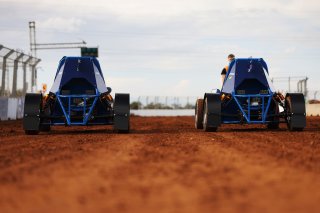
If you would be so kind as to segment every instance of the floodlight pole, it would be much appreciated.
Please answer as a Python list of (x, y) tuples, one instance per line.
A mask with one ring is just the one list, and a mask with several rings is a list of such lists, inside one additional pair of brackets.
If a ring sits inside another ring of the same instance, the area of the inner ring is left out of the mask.
[(39, 59), (33, 63), (30, 67), (31, 67), (31, 92), (35, 92), (34, 90), (34, 86), (35, 88), (37, 81), (36, 83), (37, 79), (37, 71), (36, 66), (41, 60)]
[(27, 91), (27, 85), (26, 74), (26, 70), (27, 64), (31, 61), (32, 57), (30, 55), (29, 58), (25, 61), (23, 63), (23, 93), (24, 95)]
[[(37, 50), (59, 49), (63, 49), (80, 48), (85, 47), (86, 43), (85, 41), (80, 42), (60, 43), (37, 43), (36, 40), (36, 32), (35, 21), (30, 21), (29, 24), (30, 47), (30, 49), (32, 56), (36, 58), (37, 54)], [(35, 66), (35, 65), (39, 63), (41, 61), (32, 61), (34, 65), (31, 66), (32, 72), (32, 92), (33, 90), (33, 86), (36, 86), (37, 82), (36, 77), (37, 79), (37, 72)]]
[(18, 55), (14, 61), (13, 76), (12, 92), (12, 96), (17, 96), (17, 78), (18, 66), (19, 60), (25, 55), (22, 53), (19, 55)]
[(13, 53), (14, 53), (14, 50), (11, 49), (5, 56), (3, 56), (2, 72), (2, 80), (1, 91), (1, 95), (4, 95), (5, 93), (5, 85), (6, 71), (7, 67), (6, 66), (7, 62), (7, 58)]

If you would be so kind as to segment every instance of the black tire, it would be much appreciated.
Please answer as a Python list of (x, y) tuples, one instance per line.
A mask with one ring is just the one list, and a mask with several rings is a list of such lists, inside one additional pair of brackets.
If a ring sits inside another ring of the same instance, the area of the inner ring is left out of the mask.
[(49, 132), (51, 130), (50, 119), (46, 118), (48, 117), (51, 116), (51, 111), (50, 106), (46, 106), (42, 111), (42, 112), (45, 117), (45, 118), (41, 119), (40, 131), (47, 132)]
[(201, 99), (197, 99), (195, 109), (195, 128), (198, 129), (203, 129), (203, 101), (205, 100)]
[(130, 130), (130, 94), (115, 94), (114, 109), (114, 130), (119, 133), (128, 133)]
[(217, 131), (218, 128), (221, 124), (221, 104), (220, 95), (218, 94), (206, 94), (205, 97), (204, 102), (203, 121), (203, 130), (207, 132)]
[(49, 132), (51, 130), (51, 126), (48, 124), (41, 124), (40, 129), (40, 131), (45, 132)]
[(28, 135), (38, 135), (39, 133), (39, 131), (33, 130), (25, 130), (25, 134)]
[(301, 131), (305, 128), (306, 124), (306, 115), (305, 102), (304, 95), (300, 93), (288, 93), (285, 98), (285, 102), (286, 118), (287, 126), (290, 131)]
[(270, 129), (274, 130), (275, 129), (279, 129), (279, 106), (277, 102), (273, 99), (271, 101), (270, 108), (270, 112), (276, 116), (271, 117), (271, 123), (269, 123), (267, 124), (267, 128)]
[(27, 93), (25, 97), (24, 110), (23, 125), (23, 129), (24, 129), (26, 134), (31, 135), (35, 135), (39, 133), (41, 124), (40, 114), (41, 114), (42, 94), (34, 93)]

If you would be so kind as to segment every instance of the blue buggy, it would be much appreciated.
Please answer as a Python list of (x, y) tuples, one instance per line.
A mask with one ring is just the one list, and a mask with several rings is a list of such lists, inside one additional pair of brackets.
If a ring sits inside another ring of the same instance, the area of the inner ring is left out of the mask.
[(207, 131), (216, 131), (221, 124), (265, 124), (270, 129), (275, 129), (279, 128), (279, 122), (287, 123), (289, 131), (302, 131), (306, 125), (306, 115), (304, 94), (298, 93), (287, 93), (285, 96), (275, 90), (269, 77), (268, 68), (266, 62), (261, 58), (246, 58), (244, 59), (235, 59), (230, 64), (221, 91), (219, 89), (214, 93), (206, 93), (203, 98), (197, 99), (195, 111), (195, 128)]
[(41, 131), (50, 131), (52, 125), (78, 126), (93, 125), (114, 125), (114, 129), (119, 132), (129, 132), (130, 126), (130, 94), (115, 94), (114, 100), (111, 94), (111, 88), (106, 86), (98, 60), (93, 57), (63, 57), (60, 61), (56, 74), (54, 82), (49, 94), (44, 96), (40, 93), (27, 93), (25, 99), (23, 123), (23, 127), (26, 134), (37, 134)]

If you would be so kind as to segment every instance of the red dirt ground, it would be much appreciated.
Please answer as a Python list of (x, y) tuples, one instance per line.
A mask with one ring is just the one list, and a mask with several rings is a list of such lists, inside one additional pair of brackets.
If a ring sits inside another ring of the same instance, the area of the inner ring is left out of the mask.
[(269, 131), (264, 126), (232, 125), (225, 125), (216, 132), (209, 133), (194, 129), (193, 117), (132, 117), (132, 134), (114, 134), (111, 126), (77, 127), (53, 127), (53, 131), (35, 136), (24, 136), (21, 121), (0, 122), (0, 212), (150, 212), (285, 212), (320, 212), (320, 117), (308, 117), (308, 127), (302, 132), (288, 132), (284, 124), (278, 131)]

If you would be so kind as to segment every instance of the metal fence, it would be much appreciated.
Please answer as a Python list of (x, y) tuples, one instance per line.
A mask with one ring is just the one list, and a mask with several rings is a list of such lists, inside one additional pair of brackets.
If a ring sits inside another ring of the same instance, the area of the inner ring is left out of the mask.
[(0, 97), (16, 97), (23, 96), (27, 92), (34, 92), (36, 89), (37, 77), (37, 73), (36, 66), (41, 60), (26, 54), (19, 50), (14, 50), (10, 48), (4, 46), (0, 44), (0, 69), (1, 73), (0, 90)]
[(309, 95), (310, 95), (308, 90), (307, 83), (309, 78), (305, 76), (288, 76), (286, 77), (271, 77), (271, 80), (276, 90), (284, 94), (286, 93), (295, 92), (303, 93), (306, 98), (306, 99), (310, 99)]
[(309, 100), (316, 100), (320, 101), (320, 90), (311, 90), (307, 92), (309, 93), (308, 94)]
[(196, 106), (193, 104), (195, 104), (197, 97), (193, 96), (138, 96), (140, 97), (132, 98), (131, 107), (133, 109), (192, 109)]

